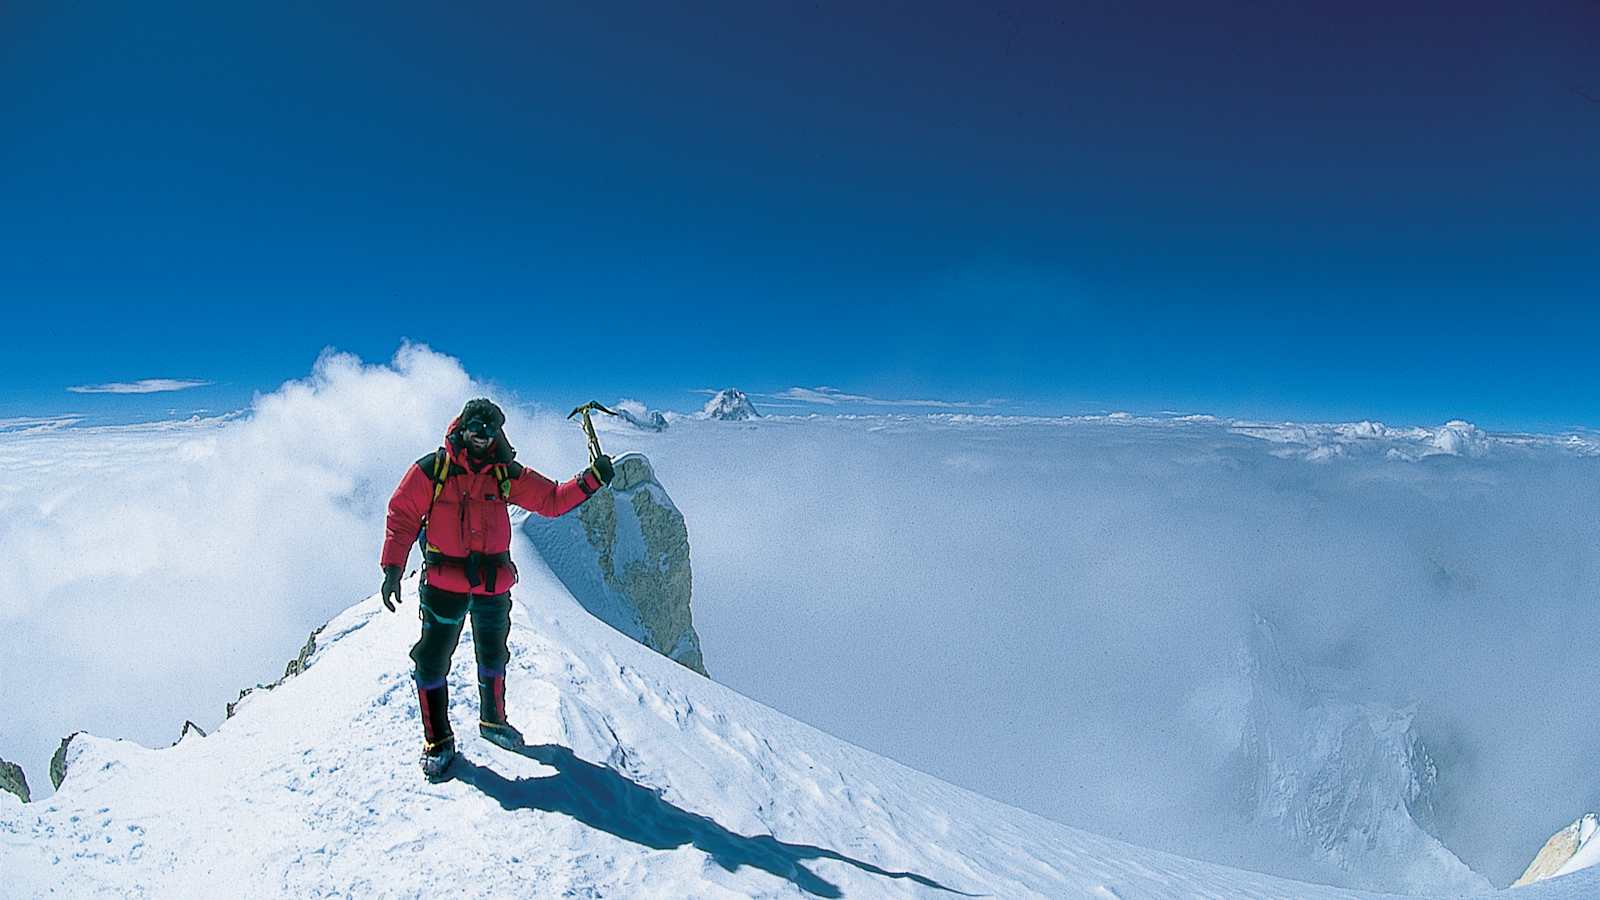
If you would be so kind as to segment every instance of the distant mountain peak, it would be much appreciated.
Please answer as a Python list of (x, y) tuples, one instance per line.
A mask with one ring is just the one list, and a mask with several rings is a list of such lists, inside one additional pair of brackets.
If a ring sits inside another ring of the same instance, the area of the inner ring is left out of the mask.
[(728, 421), (739, 421), (762, 417), (745, 393), (737, 388), (728, 388), (719, 391), (708, 401), (701, 413), (701, 418)]
[(621, 399), (612, 407), (622, 419), (631, 425), (642, 430), (658, 432), (666, 429), (670, 424), (664, 412), (649, 409), (644, 403), (629, 399)]

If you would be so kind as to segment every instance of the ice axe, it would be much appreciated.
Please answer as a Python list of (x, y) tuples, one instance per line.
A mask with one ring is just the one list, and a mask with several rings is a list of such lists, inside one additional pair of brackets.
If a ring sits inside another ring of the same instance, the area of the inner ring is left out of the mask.
[(577, 407), (567, 416), (569, 420), (582, 413), (582, 426), (588, 438), (589, 459), (591, 463), (602, 454), (601, 448), (590, 417), (591, 411), (597, 410), (606, 414), (614, 416), (619, 415), (596, 401), (591, 401)]

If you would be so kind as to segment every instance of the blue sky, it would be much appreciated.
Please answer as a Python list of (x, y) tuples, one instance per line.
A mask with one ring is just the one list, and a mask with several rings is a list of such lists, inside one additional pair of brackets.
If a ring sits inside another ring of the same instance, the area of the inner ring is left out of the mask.
[[(1280, 4), (1201, 13), (1190, 4), (866, 4), (615, 4), (603, 10), (511, 4), (280, 4), (267, 7), (161, 2), (131, 7), (12, 3), (0, 16), (0, 275), (11, 351), (0, 385), (0, 417), (76, 412), (110, 417), (239, 407), (257, 390), (303, 375), (326, 345), (383, 361), (407, 338), (459, 357), (473, 374), (556, 404), (629, 396), (678, 410), (699, 404), (696, 389), (733, 385), (765, 393), (826, 384), (860, 396), (1006, 402), (999, 411), (1179, 410), (1261, 417), (1435, 422), (1462, 416), (1487, 427), (1555, 429), (1597, 424), (1600, 132), (1600, 96), (1600, 10), (1592, 4)], [(66, 388), (153, 378), (211, 382), (176, 394), (75, 394)]]

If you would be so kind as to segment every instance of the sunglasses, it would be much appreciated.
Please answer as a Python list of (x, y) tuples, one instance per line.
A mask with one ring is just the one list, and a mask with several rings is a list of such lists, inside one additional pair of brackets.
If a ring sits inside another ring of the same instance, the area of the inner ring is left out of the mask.
[(461, 427), (464, 433), (471, 434), (487, 438), (493, 438), (497, 435), (498, 431), (497, 427), (488, 422), (477, 420), (473, 420), (466, 423)]

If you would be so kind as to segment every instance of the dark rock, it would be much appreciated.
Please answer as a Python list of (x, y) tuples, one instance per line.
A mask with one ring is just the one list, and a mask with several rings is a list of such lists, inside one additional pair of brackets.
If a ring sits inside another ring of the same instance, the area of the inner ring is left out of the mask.
[(283, 676), (270, 684), (259, 684), (254, 687), (243, 689), (235, 701), (227, 704), (225, 718), (231, 718), (242, 700), (251, 693), (257, 690), (270, 690), (280, 685), (289, 678), (299, 674), (307, 668), (310, 658), (317, 649), (316, 638), (326, 626), (325, 622), (310, 633), (307, 640), (295, 658), (287, 663)]
[(316, 652), (316, 638), (326, 626), (326, 623), (310, 633), (306, 642), (295, 659), (289, 661), (285, 669), (284, 676), (271, 686), (275, 687), (285, 679), (301, 673), (306, 669), (309, 658)]
[(69, 744), (77, 735), (84, 733), (79, 731), (73, 733), (62, 739), (61, 744), (52, 756), (50, 763), (49, 774), (53, 787), (58, 790), (67, 773), (66, 755)]
[(12, 793), (18, 797), (25, 803), (30, 802), (31, 796), (24, 772), (19, 765), (0, 759), (0, 789)]
[(703, 676), (707, 674), (691, 612), (692, 579), (687, 525), (643, 453), (629, 452), (615, 458), (615, 476), (608, 487), (582, 503), (575, 516), (547, 518), (529, 515), (520, 526), (538, 549), (553, 572), (587, 611), (616, 629)]
[(172, 746), (176, 746), (180, 742), (192, 731), (196, 733), (203, 738), (208, 734), (199, 726), (187, 719), (183, 725), (178, 740), (174, 742)]

